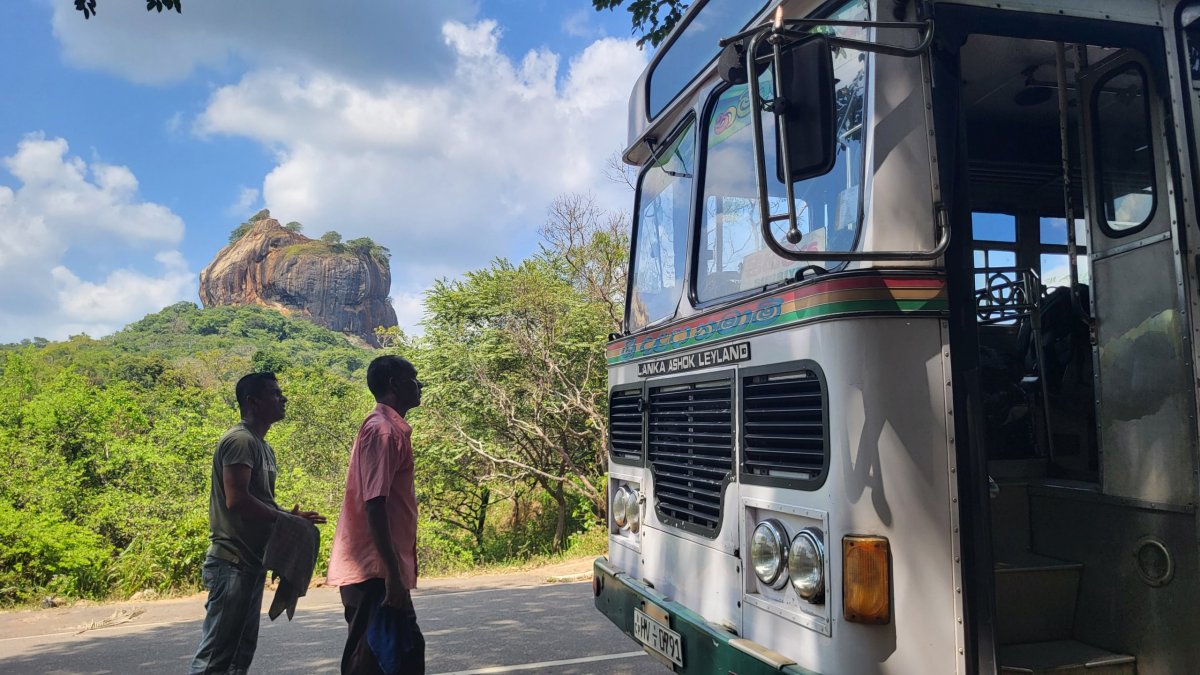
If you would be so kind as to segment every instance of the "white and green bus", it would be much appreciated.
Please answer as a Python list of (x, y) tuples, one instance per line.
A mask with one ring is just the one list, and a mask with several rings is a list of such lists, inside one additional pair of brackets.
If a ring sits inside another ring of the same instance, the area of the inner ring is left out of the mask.
[(1197, 125), (1200, 114), (1200, 1), (1196, 0), (696, 0), (645, 71), (631, 95), (627, 163), (639, 167), (624, 329), (608, 345), (610, 399), (609, 552), (595, 563), (595, 606), (664, 665), (685, 673), (1056, 673), (1171, 675), (1200, 673), (1200, 535), (1196, 357), (1200, 316)]

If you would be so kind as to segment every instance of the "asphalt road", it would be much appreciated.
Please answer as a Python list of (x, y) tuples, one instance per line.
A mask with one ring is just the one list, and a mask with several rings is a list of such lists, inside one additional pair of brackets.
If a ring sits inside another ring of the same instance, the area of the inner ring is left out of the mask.
[[(646, 655), (593, 608), (590, 582), (506, 588), (414, 593), (419, 623), (427, 641), (427, 670), (428, 674), (483, 675), (507, 673), (658, 675), (669, 672)], [(182, 610), (189, 618), (156, 617), (149, 613), (138, 618), (165, 618), (169, 620), (142, 620), (76, 634), (73, 630), (47, 631), (41, 634), (0, 636), (0, 673), (71, 675), (122, 673), (185, 673), (199, 636), (200, 623), (194, 601)], [(283, 617), (273, 623), (263, 616), (258, 650), (251, 673), (336, 673), (347, 628), (334, 594), (329, 592), (304, 597), (293, 622)]]

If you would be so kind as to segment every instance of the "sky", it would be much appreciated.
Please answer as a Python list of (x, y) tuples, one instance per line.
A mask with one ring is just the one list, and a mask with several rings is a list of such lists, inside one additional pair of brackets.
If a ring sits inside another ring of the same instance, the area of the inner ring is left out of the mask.
[(595, 12), (589, 0), (388, 0), (349, 2), (322, 0), (191, 0), (181, 13), (148, 13), (139, 0), (98, 0), (97, 15), (86, 22), (71, 0), (7, 0), (0, 28), (0, 304), (0, 344), (36, 337), (58, 340), (81, 333), (99, 338), (177, 301), (198, 302), (198, 274), (225, 244), (232, 229), (264, 207), (281, 222), (299, 221), (310, 238), (335, 229), (346, 239), (368, 236), (392, 250), (392, 297), (402, 329), (419, 333), (422, 293), (438, 278), (452, 278), (501, 256), (520, 260), (536, 250), (538, 231), (554, 198), (567, 193), (591, 194), (603, 208), (630, 211), (629, 189), (607, 178), (608, 162), (624, 148), (629, 93), (651, 54), (636, 47), (627, 12)]

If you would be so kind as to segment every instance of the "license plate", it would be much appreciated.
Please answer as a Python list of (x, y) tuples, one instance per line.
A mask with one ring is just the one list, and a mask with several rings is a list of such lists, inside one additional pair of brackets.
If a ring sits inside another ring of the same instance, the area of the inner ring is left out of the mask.
[(682, 668), (683, 665), (682, 639), (680, 635), (638, 609), (634, 607), (634, 637), (646, 646)]

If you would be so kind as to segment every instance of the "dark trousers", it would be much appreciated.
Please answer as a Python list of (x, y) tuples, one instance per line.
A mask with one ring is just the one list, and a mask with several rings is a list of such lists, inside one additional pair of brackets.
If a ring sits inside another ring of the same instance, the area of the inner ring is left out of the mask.
[(261, 605), (266, 572), (260, 569), (248, 569), (225, 560), (210, 556), (204, 561), (202, 579), (208, 591), (201, 641), (189, 670), (192, 674), (242, 674), (247, 672), (255, 653), (259, 631)]
[[(368, 643), (367, 634), (371, 621), (385, 594), (385, 582), (381, 579), (371, 579), (360, 583), (340, 587), (340, 593), (345, 612), (345, 617), (349, 625), (349, 633), (341, 663), (341, 675), (383, 675), (378, 662)], [(425, 675), (424, 640), (414, 620), (413, 627), (416, 646), (405, 655), (399, 672), (403, 675)]]

